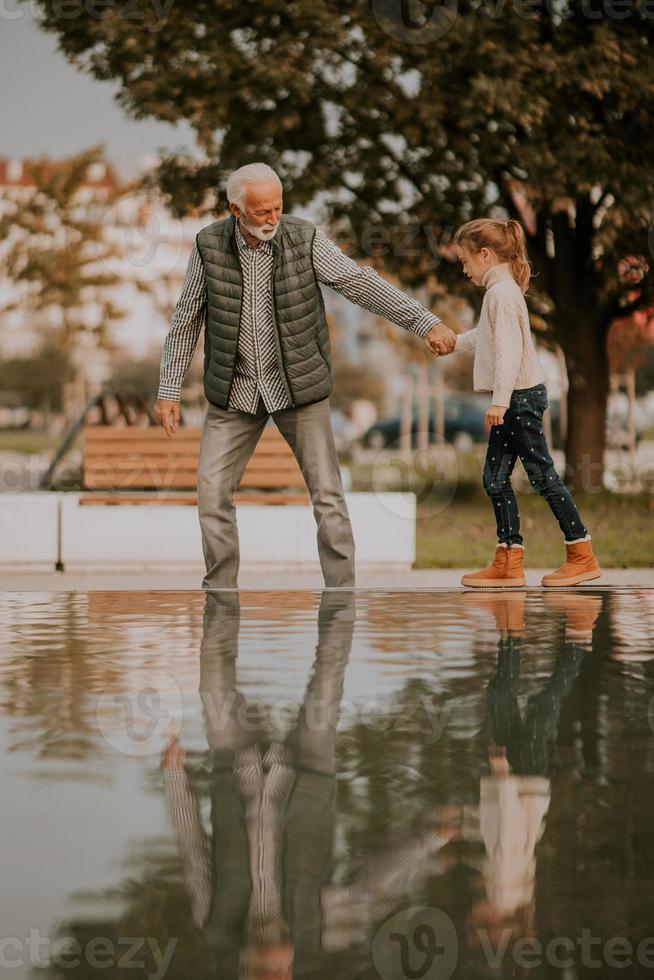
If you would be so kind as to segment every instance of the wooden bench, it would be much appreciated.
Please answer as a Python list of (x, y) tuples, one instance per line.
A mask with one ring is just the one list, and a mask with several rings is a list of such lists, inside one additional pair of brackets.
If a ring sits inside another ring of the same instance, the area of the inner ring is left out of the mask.
[[(163, 504), (197, 505), (197, 469), (202, 428), (181, 426), (171, 438), (158, 426), (116, 428), (118, 427), (86, 424), (84, 428), (83, 489), (91, 492), (80, 494), (79, 505)], [(310, 504), (310, 498), (299, 466), (288, 444), (276, 426), (268, 424), (264, 429), (256, 448), (247, 465), (234, 498), (237, 504)]]

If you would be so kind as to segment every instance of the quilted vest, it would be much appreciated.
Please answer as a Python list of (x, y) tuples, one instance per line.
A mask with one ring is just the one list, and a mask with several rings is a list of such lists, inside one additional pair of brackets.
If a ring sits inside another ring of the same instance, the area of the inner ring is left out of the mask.
[[(323, 298), (313, 267), (312, 254), (315, 225), (303, 219), (282, 214), (279, 226), (273, 238), (272, 293), (278, 366), (292, 406), (304, 405), (324, 399), (331, 393), (333, 385), (330, 341)], [(235, 238), (236, 217), (230, 215), (203, 228), (195, 238), (203, 264), (207, 288), (207, 309), (204, 342), (204, 392), (209, 401), (225, 409), (228, 405), (237, 358), (242, 299), (242, 271)]]

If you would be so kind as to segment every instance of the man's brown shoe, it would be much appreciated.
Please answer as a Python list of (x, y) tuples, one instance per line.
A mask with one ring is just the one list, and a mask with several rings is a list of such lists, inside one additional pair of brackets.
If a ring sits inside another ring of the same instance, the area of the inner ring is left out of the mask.
[(566, 561), (555, 571), (544, 576), (542, 580), (542, 587), (561, 587), (572, 586), (601, 577), (602, 570), (593, 552), (592, 543), (590, 539), (571, 542), (565, 542), (566, 552)]
[(519, 545), (513, 545), (509, 548), (501, 543), (496, 549), (495, 557), (492, 563), (478, 572), (466, 573), (461, 580), (462, 585), (473, 588), (509, 588), (525, 586), (526, 582), (523, 569), (523, 562), (524, 548)]

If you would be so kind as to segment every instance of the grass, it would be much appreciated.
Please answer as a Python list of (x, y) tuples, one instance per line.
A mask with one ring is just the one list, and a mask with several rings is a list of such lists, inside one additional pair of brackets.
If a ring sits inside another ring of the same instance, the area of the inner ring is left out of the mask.
[[(429, 459), (408, 453), (401, 461), (398, 454), (370, 453), (349, 462), (353, 490), (413, 490), (417, 495), (416, 568), (484, 567), (493, 556), (496, 543), (495, 525), (491, 505), (482, 488), (483, 449), (457, 455), (447, 448), (441, 450), (432, 448)], [(604, 567), (649, 567), (654, 565), (654, 497), (651, 493), (619, 494), (605, 492), (574, 495), (583, 520), (593, 538), (594, 549)], [(558, 567), (565, 556), (562, 533), (546, 502), (534, 492), (519, 464), (513, 478), (521, 519), (521, 531), (525, 544), (525, 563), (527, 567)]]
[(46, 451), (52, 451), (57, 440), (52, 437), (49, 433), (41, 431), (16, 429), (5, 429), (0, 431), (0, 452), (10, 452), (31, 454)]
[[(460, 486), (453, 499), (432, 496), (418, 506), (416, 568), (483, 567), (492, 557), (496, 543), (495, 529), (490, 502), (483, 492), (475, 488)], [(650, 495), (629, 496), (604, 493), (574, 496), (583, 520), (592, 536), (594, 549), (604, 567), (647, 567), (654, 564), (654, 498)], [(546, 502), (532, 492), (518, 494), (522, 533), (525, 544), (525, 566), (530, 567), (558, 567), (564, 557), (563, 536)]]

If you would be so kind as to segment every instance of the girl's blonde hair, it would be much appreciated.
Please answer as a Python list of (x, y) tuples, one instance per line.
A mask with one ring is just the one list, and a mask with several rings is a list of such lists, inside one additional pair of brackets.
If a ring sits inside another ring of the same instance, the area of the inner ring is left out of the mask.
[(453, 237), (453, 243), (472, 253), (478, 252), (484, 247), (492, 249), (501, 260), (509, 264), (514, 278), (525, 294), (527, 290), (531, 274), (531, 269), (527, 254), (526, 239), (522, 224), (516, 220), (505, 220), (486, 218), (469, 220), (458, 228)]

